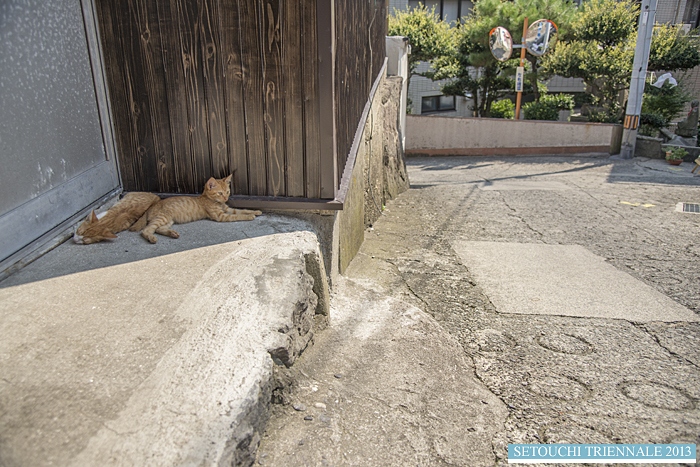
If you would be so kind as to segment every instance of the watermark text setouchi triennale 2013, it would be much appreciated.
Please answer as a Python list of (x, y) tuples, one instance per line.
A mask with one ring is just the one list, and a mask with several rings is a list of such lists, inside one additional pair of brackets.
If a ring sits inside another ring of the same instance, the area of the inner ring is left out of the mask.
[(508, 463), (517, 463), (607, 463), (696, 463), (696, 444), (691, 444), (508, 444)]

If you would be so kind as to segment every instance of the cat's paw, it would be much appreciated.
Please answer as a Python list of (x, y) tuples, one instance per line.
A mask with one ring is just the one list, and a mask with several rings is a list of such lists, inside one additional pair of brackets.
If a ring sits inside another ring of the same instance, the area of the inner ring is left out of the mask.
[(151, 237), (147, 237), (147, 240), (152, 244), (153, 244), (157, 243), (158, 239), (154, 236), (149, 236)]
[(169, 233), (169, 235), (170, 237), (175, 239), (179, 238), (179, 233), (176, 232), (171, 230)]
[(261, 215), (262, 213), (261, 211), (257, 210), (252, 213), (257, 216), (257, 215)]

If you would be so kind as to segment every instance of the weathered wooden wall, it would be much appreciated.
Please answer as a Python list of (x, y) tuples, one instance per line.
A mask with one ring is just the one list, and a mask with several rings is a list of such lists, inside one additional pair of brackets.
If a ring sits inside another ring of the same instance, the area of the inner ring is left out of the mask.
[[(309, 199), (334, 199), (352, 143), (372, 86), (381, 69), (385, 55), (386, 1), (378, 0), (96, 0), (124, 189), (171, 193), (198, 193), (209, 176), (222, 177), (234, 172), (233, 194), (254, 197), (291, 197)], [(318, 58), (331, 56), (330, 24), (335, 26), (335, 80), (330, 79), (332, 61)], [(335, 134), (329, 122), (335, 121)]]
[(97, 0), (97, 7), (124, 189), (177, 193), (198, 193), (209, 176), (222, 177), (234, 171), (234, 193), (242, 195), (320, 198), (318, 129), (319, 111), (316, 0)]
[(336, 57), (335, 91), (336, 109), (337, 153), (339, 171), (338, 176), (339, 182), (363, 111), (368, 99), (372, 86), (382, 67), (385, 58), (386, 14), (386, 0), (335, 0)]

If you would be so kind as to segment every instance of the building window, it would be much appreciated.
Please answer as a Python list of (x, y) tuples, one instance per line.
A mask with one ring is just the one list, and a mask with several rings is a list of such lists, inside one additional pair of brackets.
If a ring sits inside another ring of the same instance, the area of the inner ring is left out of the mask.
[(411, 9), (416, 8), (420, 4), (424, 4), (429, 11), (434, 7), (436, 15), (439, 15), (439, 19), (449, 22), (454, 22), (458, 25), (461, 21), (461, 19), (469, 15), (473, 7), (473, 0), (408, 0), (408, 7)]
[(421, 108), (421, 113), (425, 113), (446, 111), (450, 111), (455, 110), (455, 96), (444, 96), (434, 96), (422, 97)]

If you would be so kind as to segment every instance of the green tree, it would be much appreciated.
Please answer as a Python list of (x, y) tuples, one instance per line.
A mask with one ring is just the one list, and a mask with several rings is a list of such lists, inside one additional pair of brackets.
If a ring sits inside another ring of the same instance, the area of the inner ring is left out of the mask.
[(421, 73), (416, 71), (419, 62), (427, 62), (432, 65), (435, 60), (451, 55), (453, 46), (452, 31), (449, 24), (439, 19), (434, 6), (429, 11), (422, 3), (417, 7), (403, 11), (395, 10), (389, 18), (388, 36), (402, 36), (407, 37), (411, 46), (411, 53), (408, 57), (409, 63), (409, 76), (407, 81), (409, 85), (412, 75), (417, 75), (431, 77), (430, 73)]
[[(542, 65), (543, 74), (582, 78), (595, 97), (594, 104), (604, 108), (606, 113), (600, 116), (601, 120), (616, 121), (624, 110), (620, 98), (621, 92), (629, 88), (636, 42), (639, 7), (634, 0), (591, 0), (582, 4), (579, 13), (571, 26), (570, 40), (558, 43), (551, 54), (545, 56)], [(652, 39), (648, 68), (649, 71), (660, 71), (687, 70), (700, 64), (699, 42), (696, 34), (685, 34), (675, 26), (664, 25), (656, 27)]]
[[(474, 100), (472, 109), (476, 115), (483, 117), (489, 116), (490, 107), (493, 102), (502, 98), (514, 88), (513, 81), (510, 77), (513, 73), (512, 69), (513, 63), (496, 61), (492, 56), (488, 47), (488, 41), (481, 40), (484, 33), (488, 38), (488, 32), (485, 18), (473, 16), (471, 19), (462, 24), (455, 34), (455, 53), (447, 59), (436, 62), (436, 71), (433, 76), (434, 79), (451, 78), (442, 88), (443, 94), (470, 97)], [(493, 0), (482, 0), (478, 3), (489, 2)]]
[(678, 71), (691, 69), (700, 64), (700, 41), (698, 38), (698, 31), (696, 30), (686, 34), (679, 27), (667, 24), (655, 27), (651, 45), (648, 67), (648, 71)]
[[(480, 116), (489, 116), (492, 103), (514, 90), (512, 77), (519, 62), (519, 54), (517, 48), (510, 61), (498, 62), (492, 55), (489, 48), (489, 31), (498, 26), (502, 26), (510, 31), (514, 44), (521, 43), (524, 18), (528, 17), (530, 22), (544, 18), (553, 21), (558, 27), (559, 35), (564, 37), (568, 34), (569, 24), (574, 18), (576, 10), (572, 3), (562, 0), (479, 0), (475, 4), (471, 14), (463, 22), (455, 35), (455, 46), (451, 57), (436, 61), (433, 79), (454, 78), (451, 82), (443, 87), (443, 93), (451, 95), (470, 95), (474, 100), (473, 111)], [(525, 77), (537, 99), (539, 98), (537, 83), (538, 77), (538, 66), (541, 58), (530, 54), (526, 54), (530, 71)]]
[(578, 14), (572, 23), (570, 40), (557, 43), (552, 53), (544, 57), (541, 69), (546, 76), (557, 75), (568, 77), (578, 77), (583, 79), (595, 97), (595, 104), (606, 108), (608, 116), (616, 116), (621, 108), (618, 99), (620, 91), (626, 89), (629, 85), (636, 38), (636, 21), (639, 14), (639, 6), (632, 0), (590, 0), (583, 3)]

